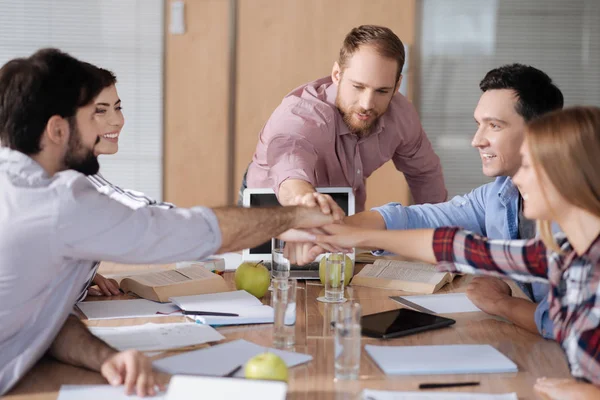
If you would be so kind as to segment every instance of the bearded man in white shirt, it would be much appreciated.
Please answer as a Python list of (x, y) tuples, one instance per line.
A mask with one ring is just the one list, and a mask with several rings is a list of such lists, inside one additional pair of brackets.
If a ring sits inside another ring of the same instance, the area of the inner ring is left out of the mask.
[[(0, 228), (0, 318), (3, 322), (0, 332), (0, 395), (11, 389), (46, 352), (63, 362), (98, 371), (113, 385), (125, 384), (128, 394), (135, 389), (138, 395), (154, 394), (156, 378), (148, 359), (136, 351), (118, 352), (91, 334), (79, 320), (70, 313), (81, 291), (89, 283), (90, 273), (97, 260), (127, 263), (162, 263), (201, 259), (209, 255), (255, 246), (292, 228), (315, 228), (333, 222), (333, 217), (318, 210), (299, 207), (285, 207), (274, 209), (248, 209), (229, 207), (211, 209), (203, 207), (167, 210), (155, 208), (132, 209), (98, 192), (85, 176), (97, 173), (99, 166), (93, 149), (102, 133), (93, 120), (95, 107), (92, 101), (102, 89), (95, 67), (54, 49), (44, 49), (27, 58), (14, 59), (0, 68)], [(288, 239), (314, 240), (313, 234), (296, 232), (286, 234)]]

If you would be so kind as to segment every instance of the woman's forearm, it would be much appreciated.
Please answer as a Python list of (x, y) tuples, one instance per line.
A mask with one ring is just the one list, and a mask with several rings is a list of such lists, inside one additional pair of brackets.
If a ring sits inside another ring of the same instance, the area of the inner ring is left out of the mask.
[(412, 259), (434, 264), (437, 262), (433, 249), (433, 229), (422, 229), (420, 230), (397, 230), (393, 231), (387, 230), (383, 231), (373, 230), (363, 236), (360, 248), (378, 248)]

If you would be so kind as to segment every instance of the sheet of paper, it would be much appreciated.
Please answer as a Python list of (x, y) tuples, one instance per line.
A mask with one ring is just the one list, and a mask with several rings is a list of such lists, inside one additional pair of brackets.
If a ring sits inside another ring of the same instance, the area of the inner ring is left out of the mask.
[(166, 397), (167, 400), (187, 400), (210, 399), (247, 400), (283, 400), (286, 398), (287, 384), (283, 382), (227, 378), (201, 377), (175, 375), (172, 377)]
[(385, 346), (365, 345), (365, 350), (386, 375), (415, 375), (448, 374), (493, 373), (515, 372), (518, 370), (517, 365), (493, 347), (489, 345), (444, 345), (422, 346)]
[(78, 303), (77, 306), (86, 316), (89, 320), (121, 318), (146, 317), (163, 317), (156, 312), (169, 313), (180, 309), (172, 303), (159, 303), (144, 299), (134, 299), (132, 300), (91, 301)]
[(233, 310), (257, 306), (262, 306), (261, 301), (244, 290), (208, 294), (172, 297), (168, 299), (183, 309), (187, 310), (225, 312), (236, 312)]
[(518, 400), (516, 393), (496, 394), (472, 393), (446, 392), (414, 392), (386, 391), (366, 389), (362, 392), (361, 399), (364, 400)]
[(374, 264), (365, 266), (359, 274), (361, 276), (388, 279), (400, 280), (410, 282), (423, 282), (435, 284), (443, 277), (443, 273), (438, 272), (433, 265), (427, 264), (423, 264), (392, 260), (379, 260)]
[(450, 294), (436, 294), (412, 296), (400, 296), (407, 300), (432, 311), (438, 314), (458, 313), (482, 311), (474, 305), (468, 298), (465, 293), (452, 293)]
[(139, 397), (134, 395), (130, 396), (126, 395), (124, 386), (119, 386), (115, 387), (108, 385), (62, 385), (59, 392), (57, 400), (104, 400), (108, 399), (113, 400), (139, 400), (144, 399), (163, 400), (166, 398), (164, 393), (160, 393), (153, 397)]
[(243, 262), (241, 253), (226, 253), (222, 254), (216, 255), (216, 257), (220, 257), (224, 259), (225, 261), (226, 266), (226, 270), (236, 270), (241, 263)]
[[(288, 367), (293, 367), (310, 361), (313, 357), (305, 354), (274, 349), (261, 346), (245, 340), (236, 340), (236, 341), (215, 345), (204, 349), (188, 352), (154, 361), (153, 365), (158, 369), (171, 374), (178, 374), (212, 376), (223, 376), (238, 366), (243, 365), (252, 357), (266, 351), (274, 353), (282, 358)], [(241, 368), (235, 376), (238, 377), (243, 377), (245, 368)]]
[(136, 349), (140, 351), (150, 351), (165, 350), (223, 340), (226, 338), (209, 325), (203, 325), (192, 323), (180, 323), (158, 324), (148, 323), (143, 325), (119, 327), (91, 327), (90, 331), (116, 349), (121, 351), (129, 349)]
[(207, 311), (233, 313), (238, 314), (240, 317), (196, 316), (189, 317), (200, 323), (212, 325), (231, 325), (263, 323), (272, 323), (274, 320), (274, 313), (272, 307), (264, 305), (257, 298), (245, 291), (241, 290), (237, 291), (198, 295), (173, 297), (169, 299), (182, 309), (190, 311)]

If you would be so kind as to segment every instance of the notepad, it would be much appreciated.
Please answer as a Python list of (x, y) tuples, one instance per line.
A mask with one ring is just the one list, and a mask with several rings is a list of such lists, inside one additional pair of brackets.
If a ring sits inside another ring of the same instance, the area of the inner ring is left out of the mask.
[(245, 291), (244, 290), (209, 294), (189, 296), (171, 297), (170, 300), (182, 309), (189, 311), (206, 311), (235, 313), (240, 316), (237, 317), (203, 316), (187, 316), (202, 324), (215, 325), (233, 325), (246, 324), (273, 323), (274, 319), (274, 313), (272, 307), (264, 305), (257, 298)]
[(517, 365), (493, 347), (489, 345), (445, 345), (423, 346), (385, 346), (365, 345), (365, 350), (386, 375), (458, 374), (481, 373), (497, 373), (514, 372), (518, 370)]
[[(233, 370), (236, 366), (243, 365), (251, 358), (263, 352), (268, 351), (280, 356), (289, 368), (312, 361), (312, 356), (305, 354), (268, 348), (256, 344), (245, 340), (236, 340), (236, 341), (220, 344), (204, 349), (188, 352), (154, 361), (153, 364), (156, 369), (172, 374), (178, 374), (212, 376), (222, 376)], [(244, 376), (243, 367), (235, 376), (240, 377)]]
[(287, 384), (283, 382), (228, 378), (197, 377), (191, 376), (173, 376), (170, 382), (168, 391), (165, 397), (168, 400), (187, 400), (210, 399), (247, 400), (283, 400), (286, 398)]
[(143, 299), (134, 299), (132, 300), (91, 301), (77, 303), (77, 306), (86, 316), (89, 320), (121, 318), (146, 317), (161, 317), (165, 315), (157, 314), (159, 312), (166, 314), (180, 309), (172, 303), (160, 303)]
[(117, 327), (90, 327), (91, 332), (114, 348), (120, 351), (131, 349), (135, 349), (141, 351), (150, 351), (165, 350), (195, 345), (222, 340), (226, 338), (209, 325), (201, 325), (193, 323), (180, 323), (158, 324), (149, 323), (144, 325)]
[[(412, 296), (397, 296), (400, 297), (427, 309), (437, 314), (460, 313), (482, 311), (474, 305), (465, 293), (452, 293), (450, 294), (436, 294)], [(389, 297), (396, 301), (396, 296)]]
[[(62, 385), (59, 392), (57, 400), (79, 400), (83, 399), (88, 400), (104, 400), (108, 399), (113, 400), (146, 400), (151, 397), (144, 397), (144, 398), (133, 395), (129, 396), (125, 394), (125, 386), (118, 386), (114, 387), (110, 385)], [(165, 393), (161, 392), (150, 398), (154, 400), (165, 400)]]
[(386, 391), (366, 389), (362, 392), (361, 399), (378, 400), (518, 400), (516, 393), (496, 394), (474, 393), (444, 392), (414, 392)]

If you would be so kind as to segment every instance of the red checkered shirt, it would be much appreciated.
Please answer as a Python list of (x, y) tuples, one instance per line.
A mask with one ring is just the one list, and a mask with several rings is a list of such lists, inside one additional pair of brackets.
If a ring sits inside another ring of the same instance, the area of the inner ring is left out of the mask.
[(542, 281), (550, 283), (549, 301), (550, 307), (549, 312), (554, 324), (555, 339), (560, 343), (567, 356), (572, 375), (600, 386), (600, 234), (593, 242), (584, 254), (578, 255), (563, 233), (557, 234), (555, 238), (561, 249), (563, 254), (550, 251), (540, 239), (511, 241), (503, 240), (491, 240), (457, 228), (439, 228), (434, 231), (433, 248), (440, 269), (473, 274), (480, 274), (501, 276), (506, 275), (513, 279), (527, 282)]

